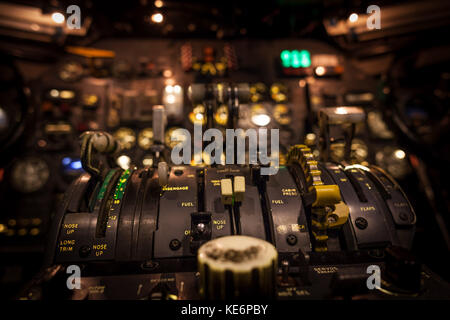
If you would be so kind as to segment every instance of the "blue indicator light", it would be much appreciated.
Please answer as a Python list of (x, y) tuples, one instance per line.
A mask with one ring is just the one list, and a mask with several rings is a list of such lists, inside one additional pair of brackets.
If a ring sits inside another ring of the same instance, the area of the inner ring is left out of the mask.
[(66, 157), (62, 159), (62, 164), (65, 166), (69, 165), (71, 163), (72, 159), (70, 157)]
[(74, 161), (70, 164), (70, 168), (76, 170), (80, 169), (82, 168), (82, 164), (81, 161), (77, 160), (79, 161)]

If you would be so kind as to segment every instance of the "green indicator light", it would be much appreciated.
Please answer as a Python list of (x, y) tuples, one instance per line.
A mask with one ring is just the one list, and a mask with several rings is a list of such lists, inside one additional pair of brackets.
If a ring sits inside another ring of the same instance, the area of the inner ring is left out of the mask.
[(285, 67), (287, 68), (291, 66), (290, 59), (291, 55), (290, 51), (286, 50), (283, 50), (280, 55), (280, 56), (282, 63), (283, 67)]
[(293, 68), (297, 68), (301, 67), (301, 65), (300, 52), (297, 50), (293, 50), (291, 53), (291, 65)]
[(301, 66), (306, 68), (311, 66), (311, 60), (309, 51), (306, 50), (302, 50), (300, 53), (300, 62)]

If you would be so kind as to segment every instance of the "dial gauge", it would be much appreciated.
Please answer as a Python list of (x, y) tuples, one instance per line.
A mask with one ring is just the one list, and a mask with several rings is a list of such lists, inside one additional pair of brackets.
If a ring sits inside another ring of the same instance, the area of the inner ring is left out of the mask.
[[(178, 129), (181, 129), (178, 127), (172, 127), (166, 132), (165, 137), (165, 144), (171, 148), (175, 147), (178, 144), (182, 142), (186, 141), (187, 137), (181, 133), (177, 132), (174, 132)], [(174, 136), (173, 135), (174, 140), (172, 142), (172, 133)]]
[(18, 160), (13, 166), (11, 176), (11, 183), (14, 189), (21, 192), (25, 193), (29, 193), (37, 191), (41, 189), (47, 182), (49, 178), (50, 174), (49, 168), (46, 162), (42, 159), (34, 157)]
[(265, 98), (267, 91), (267, 87), (262, 83), (257, 83), (250, 86), (250, 101), (256, 103), (261, 101)]
[(405, 151), (401, 149), (397, 149), (392, 146), (387, 146), (381, 150), (376, 153), (375, 159), (377, 165), (386, 170), (396, 179), (401, 179), (405, 177), (411, 170), (411, 166), (409, 165), (408, 158)]
[(225, 127), (228, 121), (228, 107), (225, 105), (221, 105), (217, 110), (214, 115), (214, 119), (217, 124)]
[(99, 101), (99, 97), (95, 94), (86, 94), (82, 96), (83, 106), (88, 109), (95, 109), (97, 106), (98, 108)]
[(282, 103), (287, 101), (287, 95), (288, 91), (286, 86), (282, 84), (278, 83), (275, 83), (271, 86), (270, 91), (271, 97), (275, 102)]
[(289, 125), (291, 122), (292, 118), (291, 118), (289, 109), (286, 105), (282, 104), (277, 104), (274, 109), (273, 115), (276, 122), (280, 124), (281, 125)]
[[(364, 141), (357, 139), (353, 139), (351, 146), (351, 152), (350, 157), (351, 163), (365, 164), (367, 158), (369, 154), (368, 152), (368, 148)], [(336, 142), (331, 144), (330, 149), (330, 156), (333, 161), (339, 162), (344, 160), (345, 156), (345, 143), (340, 142)]]
[(117, 139), (121, 145), (122, 149), (126, 150), (130, 149), (134, 147), (136, 143), (136, 136), (133, 130), (129, 128), (123, 127), (117, 130), (114, 134), (115, 139)]
[(150, 148), (153, 143), (153, 132), (152, 128), (146, 128), (141, 131), (140, 132), (138, 136), (138, 144), (141, 149), (146, 150), (150, 149)]
[(205, 111), (205, 107), (202, 105), (197, 105), (189, 115), (189, 120), (190, 118), (191, 123), (205, 125), (207, 121), (206, 113)]
[(58, 74), (61, 80), (68, 82), (72, 82), (78, 80), (82, 77), (84, 73), (84, 69), (80, 62), (74, 61), (70, 61), (66, 63), (65, 63), (59, 70)]
[(368, 155), (368, 148), (364, 141), (363, 141), (359, 139), (353, 139), (351, 147), (351, 154), (352, 160), (356, 163), (361, 163), (367, 159)]

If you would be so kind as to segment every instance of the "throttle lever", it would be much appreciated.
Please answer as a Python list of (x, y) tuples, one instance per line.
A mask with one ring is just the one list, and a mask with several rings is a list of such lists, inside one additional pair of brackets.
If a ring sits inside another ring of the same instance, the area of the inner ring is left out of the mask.
[(121, 148), (120, 144), (113, 136), (106, 132), (100, 131), (86, 131), (80, 136), (81, 144), (81, 160), (83, 169), (94, 177), (102, 178), (103, 174), (103, 165), (99, 160), (94, 158), (94, 150), (101, 154), (107, 155), (108, 163), (110, 167), (114, 167), (114, 156), (119, 152)]
[[(321, 108), (319, 111), (319, 119), (320, 135), (319, 144), (321, 160), (325, 161), (330, 161), (330, 150), (332, 144), (343, 138), (345, 147), (344, 159), (350, 161), (351, 149), (351, 144), (355, 134), (356, 124), (363, 122), (365, 118), (365, 113), (363, 109), (359, 107), (347, 106), (342, 106), (338, 107), (333, 107)], [(338, 129), (340, 132), (340, 136), (332, 133), (332, 129)], [(331, 159), (334, 160), (343, 160), (343, 159)]]

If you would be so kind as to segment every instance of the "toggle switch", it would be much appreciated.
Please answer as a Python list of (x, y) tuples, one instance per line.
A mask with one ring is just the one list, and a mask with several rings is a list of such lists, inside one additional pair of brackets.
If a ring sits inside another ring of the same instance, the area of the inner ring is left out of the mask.
[(154, 107), (153, 105), (153, 123), (152, 121), (153, 127), (153, 133), (154, 137), (153, 138), (156, 144), (164, 144), (165, 132), (165, 127), (167, 119), (166, 118), (165, 110), (164, 106), (159, 105), (155, 105)]
[(167, 185), (168, 184), (168, 180), (169, 170), (168, 166), (166, 162), (159, 162), (158, 165), (158, 173), (159, 185), (162, 187)]
[(232, 183), (231, 179), (221, 179), (221, 195), (222, 203), (225, 205), (231, 205), (233, 201), (233, 196)]
[(211, 218), (211, 212), (196, 212), (191, 214), (191, 229), (190, 246), (191, 252), (196, 252), (199, 247), (204, 243), (211, 240), (212, 231)]
[(245, 190), (245, 177), (243, 176), (235, 176), (234, 179), (234, 196), (235, 202), (242, 202), (244, 198)]

